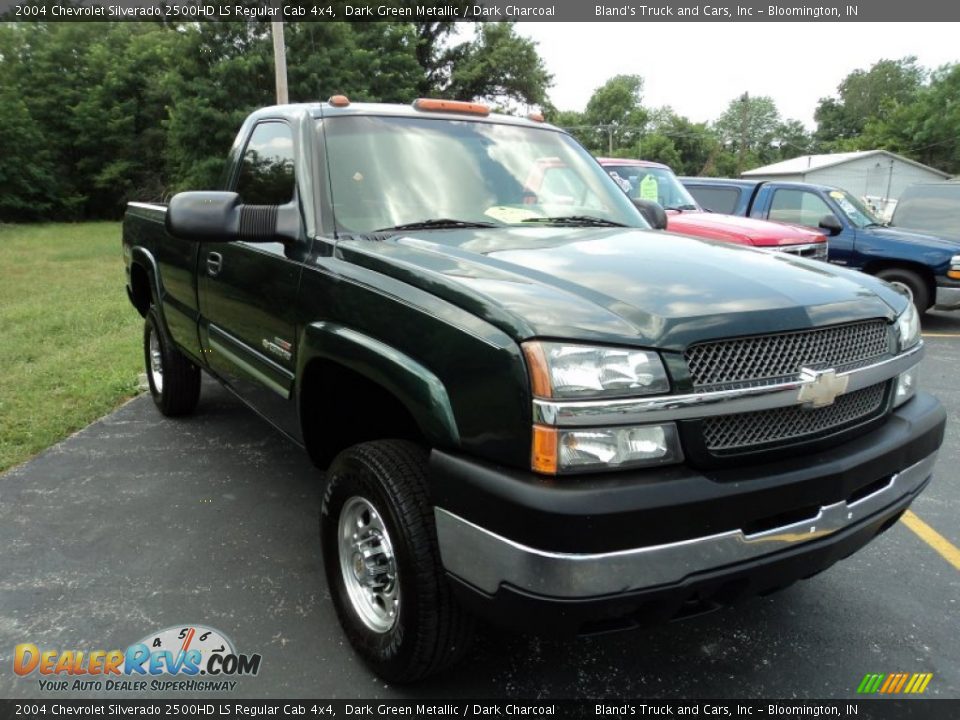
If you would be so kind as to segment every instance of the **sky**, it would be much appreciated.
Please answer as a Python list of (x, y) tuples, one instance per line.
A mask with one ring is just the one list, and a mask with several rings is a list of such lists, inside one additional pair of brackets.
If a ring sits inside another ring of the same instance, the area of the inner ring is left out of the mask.
[(815, 129), (813, 114), (819, 98), (834, 94), (839, 83), (854, 69), (866, 68), (881, 59), (917, 55), (919, 64), (931, 68), (960, 61), (960, 23), (754, 23), (664, 23), (660, 22), (582, 23), (518, 23), (517, 32), (538, 42), (539, 52), (555, 81), (549, 95), (555, 107), (565, 110), (583, 110), (593, 91), (616, 74), (639, 74), (645, 79), (644, 106), (655, 107), (667, 105), (695, 122), (714, 121), (726, 108), (730, 101), (744, 93), (772, 96), (784, 119), (798, 119), (810, 129)]

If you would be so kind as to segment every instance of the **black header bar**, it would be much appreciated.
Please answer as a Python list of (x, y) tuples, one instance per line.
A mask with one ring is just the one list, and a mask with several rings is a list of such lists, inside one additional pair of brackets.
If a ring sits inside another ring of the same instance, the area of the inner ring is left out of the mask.
[[(412, 21), (416, 22), (498, 20), (524, 21), (601, 22), (879, 22), (960, 21), (960, 4), (933, 0), (864, 0), (809, 2), (782, 0), (775, 2), (753, 0), (702, 2), (687, 0), (654, 0), (650, 3), (583, 0), (481, 0), (474, 2), (431, 0), (404, 0), (328, 2), (321, 0), (238, 0), (234, 1), (180, 0), (161, 2), (150, 0), (0, 0), (0, 18), (5, 21), (163, 21), (174, 22), (232, 20), (282, 20), (290, 22), (361, 21)], [(816, 38), (810, 38), (812, 48)]]

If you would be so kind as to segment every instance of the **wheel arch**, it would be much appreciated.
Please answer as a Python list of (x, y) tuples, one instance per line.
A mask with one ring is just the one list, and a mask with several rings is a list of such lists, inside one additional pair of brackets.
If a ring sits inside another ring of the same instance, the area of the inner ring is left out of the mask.
[(917, 274), (924, 282), (927, 288), (929, 301), (932, 302), (936, 295), (936, 280), (933, 270), (928, 266), (914, 261), (898, 259), (877, 259), (871, 261), (864, 265), (863, 272), (876, 276), (882, 271), (892, 269), (901, 269), (908, 270)]
[(160, 283), (160, 276), (155, 259), (150, 252), (136, 245), (131, 251), (130, 282), (130, 298), (131, 302), (141, 315), (145, 317), (151, 303), (156, 306), (160, 321), (165, 327), (166, 323), (161, 302), (162, 294)]
[(459, 445), (460, 437), (449, 396), (443, 383), (433, 372), (406, 354), (374, 338), (336, 323), (320, 322), (306, 326), (299, 346), (297, 402), (304, 443), (315, 463), (324, 467), (337, 452), (359, 442), (396, 437), (413, 440), (429, 446), (452, 447)]

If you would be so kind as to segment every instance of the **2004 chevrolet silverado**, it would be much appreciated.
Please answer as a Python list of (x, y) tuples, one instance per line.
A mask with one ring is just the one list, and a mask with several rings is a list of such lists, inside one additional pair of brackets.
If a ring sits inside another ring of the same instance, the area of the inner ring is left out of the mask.
[[(814, 575), (855, 551), (892, 525), (929, 482), (946, 423), (941, 404), (915, 388), (923, 347), (917, 313), (907, 297), (877, 278), (802, 258), (650, 231), (640, 212), (594, 159), (567, 134), (538, 120), (491, 115), (483, 105), (423, 99), (410, 106), (356, 104), (338, 95), (326, 103), (270, 107), (251, 114), (231, 150), (222, 191), (180, 193), (166, 206), (131, 203), (123, 227), (129, 299), (145, 319), (144, 352), (151, 393), (161, 413), (181, 416), (197, 406), (203, 369), (324, 466), (319, 543), (334, 605), (353, 648), (385, 679), (410, 682), (446, 667), (465, 652), (477, 615), (526, 629), (591, 633), (695, 614)], [(568, 172), (561, 186), (530, 188), (524, 182), (543, 159), (558, 159)]]

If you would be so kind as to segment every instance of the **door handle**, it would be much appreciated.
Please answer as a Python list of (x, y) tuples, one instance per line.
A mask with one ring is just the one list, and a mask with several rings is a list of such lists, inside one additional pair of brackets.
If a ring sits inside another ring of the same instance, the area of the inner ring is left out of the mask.
[(210, 252), (207, 257), (206, 264), (207, 262), (207, 269), (208, 275), (213, 276), (218, 275), (222, 267), (223, 258), (221, 254), (217, 252)]

